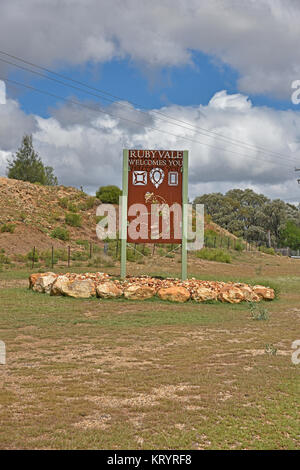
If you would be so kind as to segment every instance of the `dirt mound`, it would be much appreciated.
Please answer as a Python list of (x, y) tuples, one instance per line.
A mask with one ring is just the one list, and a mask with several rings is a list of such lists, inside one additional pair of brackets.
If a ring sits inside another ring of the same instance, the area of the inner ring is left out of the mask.
[[(17, 253), (21, 254), (26, 253), (34, 246), (40, 249), (46, 249), (52, 245), (58, 248), (72, 243), (77, 239), (83, 239), (91, 241), (98, 241), (95, 230), (96, 222), (96, 209), (98, 200), (73, 187), (57, 186), (43, 186), (22, 181), (0, 177), (0, 229), (5, 224), (14, 224), (14, 233), (0, 232), (0, 249), (4, 249), (7, 254)], [(70, 239), (66, 242), (50, 236), (56, 227), (62, 227), (69, 232)], [(81, 226), (76, 227), (66, 224), (66, 215), (71, 213), (79, 216)]]

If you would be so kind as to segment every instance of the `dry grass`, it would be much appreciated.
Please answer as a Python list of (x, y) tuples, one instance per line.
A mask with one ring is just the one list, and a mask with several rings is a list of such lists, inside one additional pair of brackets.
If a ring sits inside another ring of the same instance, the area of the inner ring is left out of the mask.
[[(78, 300), (36, 294), (26, 289), (25, 272), (0, 273), (0, 338), (7, 343), (7, 366), (0, 366), (0, 449), (82, 449), (86, 448), (97, 449), (154, 449), (294, 449), (299, 448), (299, 367), (291, 363), (291, 342), (300, 338), (300, 309), (299, 302), (300, 262), (276, 257), (246, 254), (231, 265), (194, 261), (189, 270), (200, 278), (237, 279), (253, 282), (273, 283), (281, 289), (280, 299), (265, 305), (269, 312), (269, 321), (253, 321), (248, 305), (198, 304), (174, 304), (157, 301), (153, 302)], [(179, 264), (168, 260), (168, 273), (179, 271)], [(277, 349), (275, 356), (266, 352), (267, 343)], [(143, 266), (143, 271), (156, 271), (154, 266), (147, 268)]]

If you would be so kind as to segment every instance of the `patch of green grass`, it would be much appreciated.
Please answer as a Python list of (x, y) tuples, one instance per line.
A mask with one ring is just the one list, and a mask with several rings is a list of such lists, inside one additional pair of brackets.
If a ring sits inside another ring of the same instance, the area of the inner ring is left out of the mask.
[(67, 224), (74, 227), (81, 227), (82, 225), (82, 219), (80, 215), (81, 214), (72, 213), (68, 213), (67, 215), (66, 213), (65, 220), (66, 224)]
[(212, 248), (202, 248), (201, 250), (197, 252), (196, 256), (201, 259), (203, 259), (211, 261), (216, 261), (224, 263), (231, 263), (231, 257), (228, 251), (222, 250), (224, 249)]
[[(89, 299), (84, 300), (50, 296), (29, 291), (25, 280), (30, 270), (0, 272), (0, 312), (1, 338), (7, 345), (7, 364), (0, 368), (0, 377), (4, 379), (0, 394), (0, 449), (169, 449), (295, 449), (299, 447), (299, 369), (291, 363), (290, 348), (295, 335), (300, 295), (298, 287), (299, 279), (296, 268), (293, 275), (278, 275), (272, 280), (281, 286), (281, 295), (276, 302), (268, 302), (269, 320), (253, 322), (246, 303), (235, 305), (216, 303), (209, 304), (189, 302), (181, 304), (152, 299), (141, 301)], [(269, 284), (269, 279), (255, 278), (253, 265), (244, 267), (238, 275), (236, 266), (223, 264), (216, 270), (190, 272), (189, 277), (212, 279), (248, 280), (249, 284)], [(173, 277), (172, 267), (168, 266), (164, 276)]]
[(15, 225), (10, 223), (5, 224), (1, 225), (0, 232), (3, 233), (5, 232), (10, 233), (14, 233), (15, 229)]
[(64, 241), (68, 241), (70, 238), (70, 236), (68, 230), (62, 227), (56, 227), (51, 233), (51, 237), (54, 238), (56, 238)]
[(269, 312), (267, 308), (263, 305), (259, 303), (251, 302), (249, 302), (249, 307), (251, 314), (253, 320), (257, 320), (259, 321), (264, 320), (268, 320), (269, 318)]

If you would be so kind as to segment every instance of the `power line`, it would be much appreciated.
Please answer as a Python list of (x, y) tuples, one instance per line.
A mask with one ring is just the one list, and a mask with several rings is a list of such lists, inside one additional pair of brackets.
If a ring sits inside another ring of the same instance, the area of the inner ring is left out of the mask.
[[(159, 118), (164, 121), (190, 131), (197, 130), (197, 133), (209, 138), (217, 138), (233, 145), (262, 153), (268, 154), (278, 158), (284, 158), (294, 163), (297, 162), (293, 158), (278, 152), (267, 149), (263, 147), (257, 146), (219, 134), (216, 132), (200, 127), (195, 126), (185, 121), (174, 118), (156, 110), (151, 110), (151, 113), (157, 114), (163, 116), (165, 119)], [(61, 81), (15, 63), (6, 60), (0, 57), (1, 61), (29, 72), (63, 85), (91, 95), (103, 99), (103, 100), (115, 103), (115, 99), (125, 99), (117, 96), (79, 81), (58, 73), (46, 68), (0, 50), (0, 53), (41, 70), (85, 87), (98, 92), (97, 94), (88, 91), (73, 85)], [(142, 107), (145, 109), (142, 105), (126, 100), (129, 104)], [(130, 106), (125, 103), (118, 103), (119, 106), (130, 108)], [(139, 109), (138, 112), (148, 115), (148, 113)], [(107, 98), (98, 94), (99, 93), (104, 94), (112, 98)], [(183, 126), (177, 123), (185, 124), (190, 127)], [(175, 122), (172, 123), (170, 119)]]
[[(14, 80), (0, 77), (0, 79), (13, 84), (19, 86), (35, 91), (39, 93), (44, 94), (69, 103), (89, 109), (93, 111), (100, 112), (118, 119), (122, 120), (157, 131), (161, 133), (170, 135), (178, 139), (182, 139), (191, 142), (196, 143), (224, 152), (229, 152), (236, 155), (241, 156), (240, 154), (231, 150), (227, 149), (220, 148), (206, 143), (186, 137), (164, 130), (151, 126), (143, 126), (140, 122), (120, 116), (106, 110), (102, 109), (98, 106), (95, 108), (85, 104), (51, 93), (23, 83), (18, 82)], [(287, 168), (286, 166), (281, 163), (275, 161), (270, 160), (260, 159), (260, 161), (277, 165)], [(252, 156), (243, 154), (244, 157), (252, 159), (257, 160), (257, 157)]]

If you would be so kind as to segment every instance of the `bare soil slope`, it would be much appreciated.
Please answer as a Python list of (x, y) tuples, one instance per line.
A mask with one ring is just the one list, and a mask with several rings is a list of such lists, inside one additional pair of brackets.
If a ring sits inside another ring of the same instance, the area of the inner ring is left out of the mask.
[[(3, 248), (7, 254), (20, 253), (27, 253), (34, 245), (38, 248), (45, 249), (52, 245), (58, 248), (64, 246), (65, 242), (51, 237), (51, 232), (57, 227), (64, 227), (69, 231), (71, 244), (77, 239), (84, 239), (92, 241), (97, 241), (95, 229), (96, 225), (96, 209), (98, 200), (73, 187), (55, 186), (57, 187), (43, 186), (26, 182), (0, 177), (0, 229), (3, 224), (15, 224), (15, 233), (0, 233), (0, 249)], [(74, 213), (79, 214), (82, 222), (80, 227), (73, 227), (65, 224), (65, 218), (67, 213)]]

